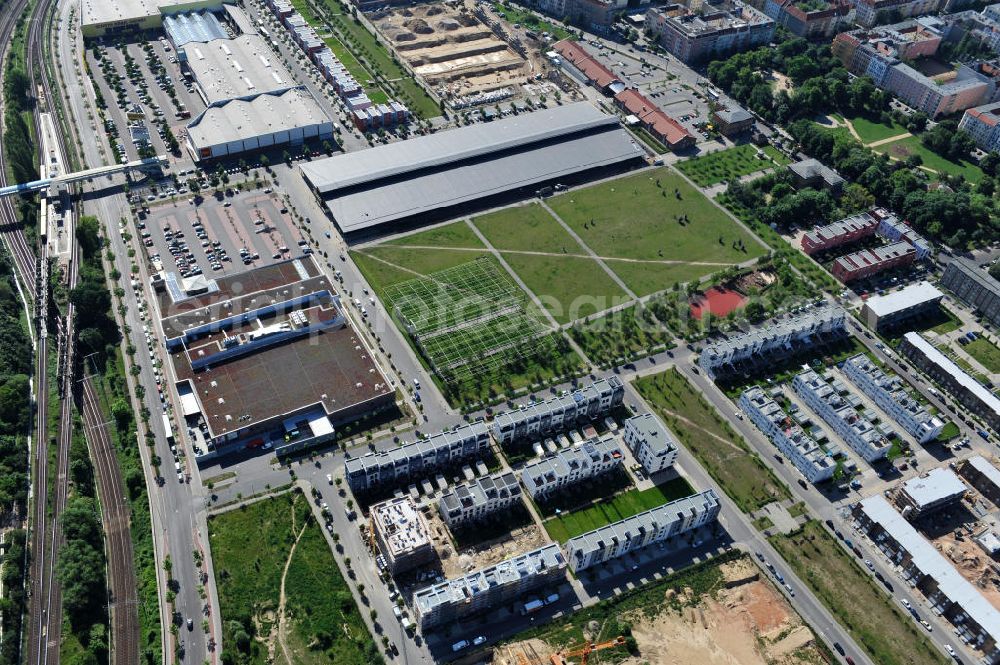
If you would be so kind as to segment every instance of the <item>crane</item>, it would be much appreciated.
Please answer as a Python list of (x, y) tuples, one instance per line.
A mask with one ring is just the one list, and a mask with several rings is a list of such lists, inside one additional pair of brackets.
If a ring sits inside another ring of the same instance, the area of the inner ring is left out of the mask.
[(590, 653), (624, 645), (626, 641), (624, 636), (619, 636), (612, 640), (595, 644), (588, 640), (582, 646), (574, 648), (566, 652), (558, 652), (551, 655), (551, 665), (566, 665), (566, 658), (581, 657), (581, 665), (587, 665)]

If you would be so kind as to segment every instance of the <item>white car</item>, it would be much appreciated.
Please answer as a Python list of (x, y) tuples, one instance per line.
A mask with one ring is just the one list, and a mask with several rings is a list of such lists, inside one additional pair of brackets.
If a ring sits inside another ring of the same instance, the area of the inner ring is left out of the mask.
[(949, 644), (945, 644), (944, 646), (949, 655), (953, 657), (953, 658), (956, 657), (956, 653), (953, 647)]
[(485, 643), (487, 638), (484, 636), (477, 636), (473, 641), (473, 645), (477, 646), (481, 645)]
[(328, 484), (333, 485), (334, 483), (333, 479), (332, 474), (326, 474), (326, 477)]

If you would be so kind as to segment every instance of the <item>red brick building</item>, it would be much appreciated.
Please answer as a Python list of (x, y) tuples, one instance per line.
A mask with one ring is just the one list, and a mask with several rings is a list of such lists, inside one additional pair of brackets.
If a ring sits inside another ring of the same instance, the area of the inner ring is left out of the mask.
[(658, 140), (675, 152), (693, 146), (695, 142), (695, 137), (677, 121), (665, 113), (655, 104), (635, 89), (627, 89), (614, 96), (615, 104), (623, 110), (637, 117), (643, 127)]
[(916, 260), (917, 251), (913, 246), (903, 241), (884, 246), (871, 249), (866, 249), (840, 257), (834, 262), (831, 271), (836, 278), (845, 283), (864, 278), (897, 267), (911, 264)]

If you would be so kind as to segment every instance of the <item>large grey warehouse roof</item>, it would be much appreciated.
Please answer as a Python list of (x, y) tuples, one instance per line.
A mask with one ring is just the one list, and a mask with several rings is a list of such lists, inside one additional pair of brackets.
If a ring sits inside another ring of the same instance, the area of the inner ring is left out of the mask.
[(332, 121), (327, 114), (309, 94), (299, 87), (279, 93), (261, 95), (249, 101), (235, 100), (208, 108), (188, 126), (187, 130), (192, 144), (197, 148), (223, 144), (269, 134), (291, 131), (300, 128), (327, 123), (332, 126)]
[(288, 71), (259, 35), (242, 35), (234, 39), (220, 39), (205, 43), (191, 43), (183, 47), (187, 57), (187, 65), (191, 70), (208, 104), (239, 98), (247, 98), (264, 93), (284, 90), (297, 85)]
[(331, 211), (343, 232), (353, 232), (422, 213), (506, 192), (525, 186), (642, 157), (645, 153), (618, 124), (616, 119), (583, 102), (521, 115), (486, 124), (478, 124), (304, 164), (299, 167), (314, 188), (327, 199)]

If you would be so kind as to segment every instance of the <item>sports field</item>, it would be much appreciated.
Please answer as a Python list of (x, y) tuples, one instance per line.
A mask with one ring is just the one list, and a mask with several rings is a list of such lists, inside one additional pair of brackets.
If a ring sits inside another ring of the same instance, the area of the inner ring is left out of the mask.
[(651, 509), (671, 501), (692, 495), (694, 491), (684, 478), (680, 477), (645, 490), (632, 489), (587, 508), (551, 518), (543, 523), (551, 539), (563, 543), (573, 537)]

